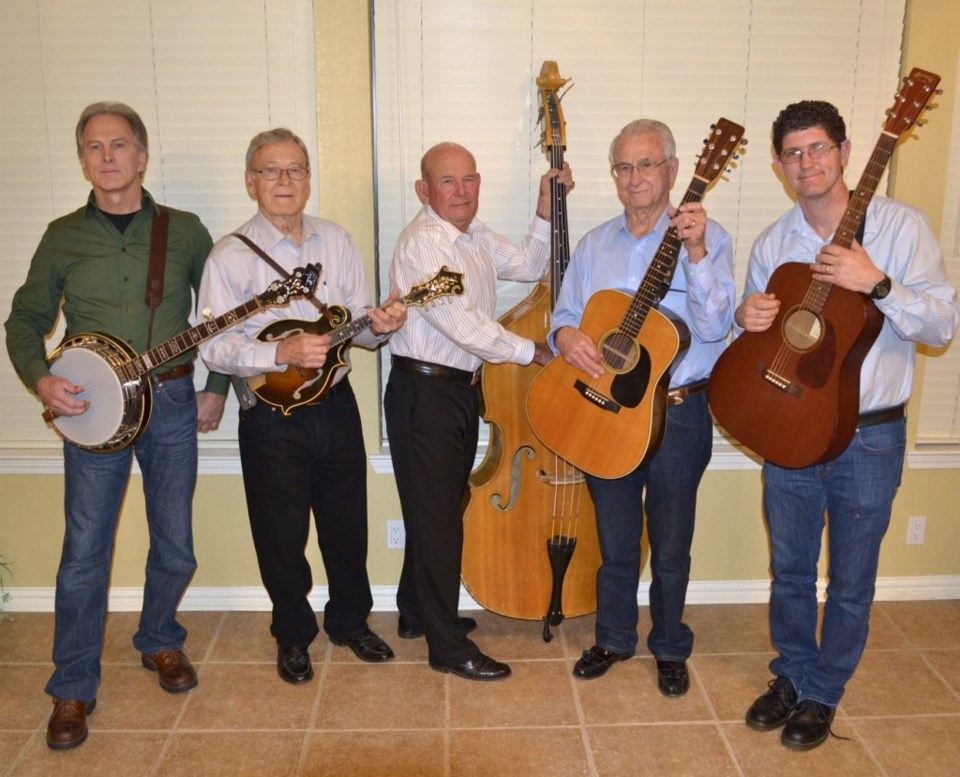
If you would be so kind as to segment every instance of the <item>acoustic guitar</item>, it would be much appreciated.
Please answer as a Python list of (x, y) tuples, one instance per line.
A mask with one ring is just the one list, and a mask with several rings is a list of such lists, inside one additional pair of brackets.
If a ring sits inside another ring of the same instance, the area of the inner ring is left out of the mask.
[[(579, 328), (593, 340), (600, 355), (603, 374), (597, 380), (558, 357), (550, 362), (533, 381), (527, 399), (527, 412), (532, 429), (543, 443), (582, 471), (603, 478), (618, 478), (633, 471), (656, 452), (662, 439), (670, 365), (680, 351), (689, 346), (689, 333), (684, 323), (656, 309), (676, 271), (681, 242), (673, 226), (666, 233), (637, 292), (633, 297), (617, 290), (595, 292), (586, 305)], [(726, 170), (742, 140), (744, 128), (722, 117), (713, 125), (682, 203), (700, 202), (712, 180)]]
[[(327, 308), (328, 314), (315, 321), (292, 319), (277, 320), (266, 327), (257, 335), (262, 342), (276, 342), (300, 333), (330, 336), (331, 344), (325, 364), (318, 369), (289, 366), (284, 371), (263, 373), (247, 378), (248, 384), (259, 399), (281, 409), (288, 416), (295, 408), (321, 399), (331, 386), (337, 371), (346, 364), (344, 352), (350, 340), (373, 325), (372, 319), (366, 314), (352, 321), (350, 312), (341, 306), (333, 305)], [(463, 294), (462, 273), (451, 271), (445, 264), (433, 278), (412, 288), (402, 301), (409, 306), (423, 306), (440, 297)]]
[(121, 339), (102, 333), (83, 333), (68, 337), (49, 357), (50, 372), (82, 387), (76, 398), (88, 402), (87, 410), (77, 416), (59, 416), (47, 409), (42, 416), (65, 441), (92, 452), (111, 454), (132, 444), (146, 430), (152, 411), (152, 393), (146, 385), (147, 376), (158, 367), (269, 306), (286, 304), (291, 297), (312, 295), (320, 274), (319, 264), (296, 269), (287, 280), (274, 281), (264, 293), (218, 317), (205, 316), (201, 323), (139, 356)]
[[(708, 389), (709, 405), (720, 427), (762, 458), (784, 468), (801, 468), (831, 461), (847, 448), (855, 432), (859, 413), (861, 363), (881, 331), (884, 317), (867, 295), (813, 279), (808, 263), (788, 262), (775, 269), (766, 288), (782, 303), (774, 323), (764, 332), (744, 332), (725, 350), (712, 371)], [(850, 248), (864, 220), (866, 211), (899, 137), (914, 126), (936, 89), (940, 76), (914, 68), (898, 93), (870, 159), (832, 240), (832, 244)]]

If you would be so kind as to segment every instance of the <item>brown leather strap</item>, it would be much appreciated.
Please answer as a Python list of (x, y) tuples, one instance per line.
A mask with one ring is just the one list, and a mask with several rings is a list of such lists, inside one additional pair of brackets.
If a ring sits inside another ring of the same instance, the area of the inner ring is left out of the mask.
[[(235, 237), (239, 239), (243, 242), (270, 265), (285, 280), (290, 278), (292, 275), (285, 270), (268, 254), (245, 235), (238, 233), (230, 233)], [(308, 298), (311, 303), (320, 310), (322, 316), (332, 325), (335, 325), (326, 305), (311, 294)]]
[(149, 309), (147, 341), (147, 348), (151, 345), (153, 324), (156, 312), (163, 298), (164, 286), (164, 274), (168, 240), (169, 210), (164, 206), (157, 204), (154, 211), (149, 255), (145, 302)]

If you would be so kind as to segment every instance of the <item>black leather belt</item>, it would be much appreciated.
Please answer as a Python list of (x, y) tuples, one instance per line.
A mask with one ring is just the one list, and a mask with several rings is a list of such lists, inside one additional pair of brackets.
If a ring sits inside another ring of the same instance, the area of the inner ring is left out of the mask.
[(480, 371), (471, 372), (443, 365), (418, 360), (398, 355), (391, 355), (392, 366), (401, 370), (411, 372), (430, 377), (435, 377), (450, 381), (475, 385), (479, 379)]
[(708, 385), (708, 379), (703, 380), (672, 389), (667, 393), (667, 402), (671, 405), (681, 405), (689, 397), (707, 391)]
[(857, 424), (858, 428), (868, 427), (882, 424), (901, 419), (904, 417), (904, 405), (902, 404), (897, 406), (868, 412), (860, 415)]
[(176, 366), (164, 372), (156, 373), (154, 376), (159, 383), (170, 381), (193, 375), (194, 371), (194, 364), (192, 361), (187, 363)]

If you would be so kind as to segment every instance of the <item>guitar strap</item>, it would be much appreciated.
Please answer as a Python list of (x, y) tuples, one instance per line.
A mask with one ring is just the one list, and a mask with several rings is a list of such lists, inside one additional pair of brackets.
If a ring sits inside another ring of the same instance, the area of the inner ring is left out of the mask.
[[(231, 235), (239, 239), (271, 266), (285, 280), (292, 276), (286, 271), (271, 257), (263, 250), (245, 235), (238, 233), (231, 233)], [(308, 299), (320, 312), (322, 317), (328, 321), (332, 326), (336, 325), (330, 314), (327, 306), (313, 295), (309, 295)]]
[(145, 301), (149, 309), (147, 341), (147, 349), (152, 345), (152, 330), (156, 311), (163, 299), (164, 275), (168, 241), (169, 210), (165, 206), (157, 204), (155, 208), (150, 243)]

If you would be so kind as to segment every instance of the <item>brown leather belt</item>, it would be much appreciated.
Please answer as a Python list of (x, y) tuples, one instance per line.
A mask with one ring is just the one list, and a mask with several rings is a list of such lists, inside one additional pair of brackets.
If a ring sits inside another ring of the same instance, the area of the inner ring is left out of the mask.
[(863, 428), (883, 424), (904, 418), (904, 404), (893, 407), (871, 411), (861, 414), (858, 419), (858, 428)]
[(474, 385), (479, 381), (480, 371), (471, 372), (443, 365), (418, 360), (398, 355), (391, 355), (392, 366), (401, 370), (411, 372), (430, 377), (435, 377), (450, 381)]
[(672, 389), (667, 393), (667, 402), (671, 405), (681, 405), (688, 397), (705, 392), (708, 387), (708, 379), (703, 380)]
[(194, 362), (189, 362), (184, 364), (178, 365), (166, 371), (154, 374), (154, 376), (159, 383), (170, 381), (189, 376), (194, 373)]

